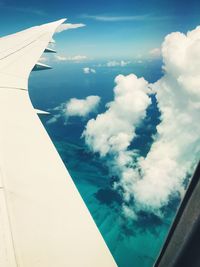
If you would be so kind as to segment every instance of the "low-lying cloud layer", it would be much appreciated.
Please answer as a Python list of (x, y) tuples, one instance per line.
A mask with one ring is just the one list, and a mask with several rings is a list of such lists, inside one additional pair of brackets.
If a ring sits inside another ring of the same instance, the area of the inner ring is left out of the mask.
[(62, 55), (55, 55), (54, 57), (56, 61), (68, 61), (75, 62), (79, 62), (83, 61), (87, 59), (87, 56), (83, 55), (68, 56)]
[[(122, 193), (123, 201), (123, 214), (135, 220), (140, 211), (147, 211), (162, 216), (161, 208), (167, 205), (171, 198), (182, 196), (185, 190), (184, 185), (186, 177), (193, 171), (200, 154), (200, 126), (199, 122), (200, 108), (200, 26), (185, 35), (178, 32), (170, 34), (166, 37), (162, 46), (163, 66), (164, 76), (154, 84), (150, 84), (142, 78), (138, 78), (133, 74), (126, 76), (120, 75), (115, 78), (116, 86), (114, 89), (114, 100), (107, 104), (107, 110), (99, 115), (94, 119), (89, 120), (83, 134), (86, 143), (91, 151), (99, 153), (100, 157), (106, 158), (111, 174), (117, 176), (119, 180), (114, 184), (114, 188)], [(157, 128), (157, 133), (154, 137), (154, 141), (146, 157), (141, 157), (136, 150), (130, 150), (130, 145), (136, 136), (135, 129), (143, 119), (145, 117), (147, 108), (151, 103), (150, 93), (155, 93), (158, 103), (158, 107), (161, 113), (161, 121)]]

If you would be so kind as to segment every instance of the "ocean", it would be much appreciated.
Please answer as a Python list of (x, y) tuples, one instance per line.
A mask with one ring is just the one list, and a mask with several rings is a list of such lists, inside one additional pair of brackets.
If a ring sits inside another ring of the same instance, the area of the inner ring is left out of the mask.
[[(122, 202), (121, 196), (112, 187), (114, 177), (110, 177), (108, 168), (104, 160), (100, 158), (98, 154), (91, 153), (86, 146), (81, 135), (88, 120), (98, 115), (94, 113), (87, 118), (71, 117), (68, 120), (60, 119), (55, 123), (47, 123), (52, 115), (41, 115), (40, 118), (55, 146), (88, 208), (119, 267), (152, 267), (165, 239), (178, 205), (178, 201), (171, 203), (167, 209), (165, 218), (160, 218), (151, 214), (141, 213), (139, 218), (136, 222), (121, 215), (120, 209)], [(139, 77), (143, 77), (150, 82), (154, 82), (162, 76), (162, 62), (156, 61), (136, 62), (123, 67), (118, 67), (108, 68), (102, 63), (93, 61), (85, 63), (74, 63), (64, 62), (58, 63), (54, 62), (53, 70), (32, 73), (29, 82), (29, 90), (31, 99), (34, 106), (39, 109), (49, 111), (54, 114), (54, 108), (74, 97), (77, 98), (84, 98), (90, 95), (97, 95), (101, 97), (101, 103), (97, 113), (105, 111), (105, 104), (113, 99), (114, 78), (119, 74), (127, 75), (133, 73)], [(149, 119), (137, 129), (138, 138), (130, 145), (139, 150), (141, 155), (147, 154), (152, 141), (152, 136), (156, 131), (156, 126), (159, 122), (159, 112), (157, 108), (155, 97), (152, 96), (152, 104), (148, 110), (148, 115)], [(82, 67), (92, 67), (96, 69), (96, 73), (87, 75), (83, 73)], [(147, 127), (147, 123), (150, 123), (152, 127)]]

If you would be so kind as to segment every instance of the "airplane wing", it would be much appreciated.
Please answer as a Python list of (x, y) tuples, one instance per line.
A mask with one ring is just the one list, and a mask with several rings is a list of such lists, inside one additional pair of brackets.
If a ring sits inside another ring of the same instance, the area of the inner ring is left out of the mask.
[(46, 48), (56, 29), (64, 20), (54, 22), (31, 28), (6, 37), (0, 38), (0, 267), (111, 267), (116, 265), (102, 237), (63, 163), (38, 117), (36, 112), (31, 103), (28, 92), (28, 78), (31, 71)]

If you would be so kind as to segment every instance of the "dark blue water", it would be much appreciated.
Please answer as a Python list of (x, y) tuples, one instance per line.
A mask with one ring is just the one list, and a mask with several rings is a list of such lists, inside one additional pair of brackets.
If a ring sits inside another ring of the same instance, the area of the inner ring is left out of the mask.
[[(113, 177), (109, 177), (109, 172), (107, 168), (106, 163), (87, 149), (81, 136), (88, 119), (95, 117), (95, 113), (86, 119), (75, 118), (69, 118), (67, 125), (62, 117), (55, 124), (46, 124), (51, 116), (42, 116), (41, 119), (44, 125), (74, 181), (101, 232), (119, 267), (151, 267), (157, 256), (165, 238), (175, 211), (175, 205), (167, 212), (167, 217), (162, 220), (151, 214), (141, 214), (137, 222), (124, 218), (121, 214), (120, 206), (122, 201), (120, 195), (112, 189)], [(105, 109), (105, 104), (113, 99), (114, 78), (119, 74), (126, 74), (134, 73), (139, 77), (144, 76), (149, 82), (153, 82), (162, 76), (161, 67), (161, 62), (155, 61), (142, 64), (134, 64), (121, 68), (114, 68), (100, 67), (96, 68), (97, 74), (85, 75), (81, 69), (87, 65), (63, 63), (54, 64), (54, 69), (50, 71), (45, 71), (32, 74), (29, 87), (30, 91), (30, 95), (34, 106), (40, 109), (48, 110), (56, 107), (73, 97), (80, 98), (84, 98), (90, 95), (99, 95), (102, 99), (98, 112), (103, 112)], [(152, 141), (151, 137), (156, 131), (156, 126), (159, 122), (159, 112), (157, 108), (155, 96), (152, 95), (152, 104), (148, 109), (147, 116), (137, 129), (138, 138), (130, 145), (140, 151), (141, 156), (147, 154), (150, 148)], [(92, 62), (92, 66), (98, 63)]]

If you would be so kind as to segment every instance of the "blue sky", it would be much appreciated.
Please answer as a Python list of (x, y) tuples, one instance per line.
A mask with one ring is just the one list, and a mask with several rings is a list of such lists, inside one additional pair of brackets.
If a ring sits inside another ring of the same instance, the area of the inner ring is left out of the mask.
[(0, 1), (0, 20), (2, 26), (0, 32), (1, 36), (21, 30), (28, 27), (65, 17), (68, 18), (68, 22), (75, 23), (85, 23), (86, 27), (78, 29), (66, 31), (56, 37), (59, 41), (58, 46), (60, 52), (68, 56), (77, 55), (85, 55), (89, 58), (95, 58), (130, 59), (141, 56), (147, 57), (150, 50), (160, 46), (165, 35), (173, 31), (181, 31), (185, 32), (194, 28), (200, 24), (200, 2), (196, 0), (195, 1), (155, 0), (150, 1), (146, 0), (111, 0), (91, 1), (87, 0), (83, 1), (78, 0), (60, 1), (24, 1)]

